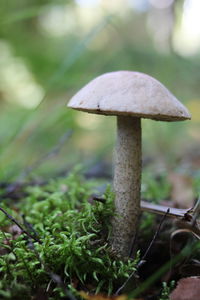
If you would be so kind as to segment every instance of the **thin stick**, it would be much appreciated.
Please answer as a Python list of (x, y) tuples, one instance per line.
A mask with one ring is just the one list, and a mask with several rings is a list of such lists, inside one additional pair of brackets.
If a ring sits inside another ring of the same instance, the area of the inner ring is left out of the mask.
[(136, 267), (136, 271), (135, 269), (123, 284), (116, 292), (115, 295), (117, 296), (126, 286), (132, 277), (135, 275), (137, 268), (144, 264), (146, 262), (145, 259), (147, 256), (149, 252), (152, 247), (152, 246), (160, 231), (162, 225), (165, 219), (166, 218), (169, 211), (169, 209), (168, 209), (165, 214), (162, 218), (158, 227), (158, 228), (155, 233), (152, 240), (151, 241), (146, 251), (139, 262), (138, 263)]
[(0, 206), (0, 211), (2, 211), (7, 217), (9, 219), (21, 229), (22, 233), (25, 233), (28, 237), (32, 239), (36, 242), (40, 243), (41, 245), (41, 241), (25, 230), (24, 229), (17, 221), (2, 208)]
[(33, 225), (28, 222), (27, 223), (26, 217), (23, 213), (22, 216), (23, 220), (23, 224), (27, 230), (28, 231), (33, 233), (33, 236), (38, 237), (38, 234), (33, 227)]
[(164, 214), (161, 220), (157, 230), (154, 235), (153, 238), (150, 243), (148, 247), (141, 260), (144, 261), (147, 256), (149, 252), (152, 247), (152, 246), (155, 241), (155, 240), (157, 237), (160, 231), (162, 225), (170, 210), (168, 207), (168, 209), (165, 214), (165, 216)]
[(164, 206), (147, 202), (148, 201), (141, 201), (141, 210), (157, 214), (165, 215), (165, 214), (168, 210), (168, 217), (180, 218), (184, 218), (186, 214), (190, 214), (192, 212), (193, 208), (183, 209), (171, 208)]
[[(146, 211), (152, 213), (163, 215), (168, 211), (168, 217), (179, 218), (184, 218), (186, 214), (187, 215), (191, 216), (192, 219), (192, 213), (197, 211), (197, 206), (200, 210), (200, 198), (196, 205), (195, 206), (194, 208), (182, 209), (175, 208), (171, 207), (167, 207), (162, 205), (146, 202), (148, 201), (141, 201), (141, 209), (142, 211)], [(94, 195), (93, 200), (98, 201), (104, 203), (106, 202), (106, 199), (101, 197), (95, 196)]]

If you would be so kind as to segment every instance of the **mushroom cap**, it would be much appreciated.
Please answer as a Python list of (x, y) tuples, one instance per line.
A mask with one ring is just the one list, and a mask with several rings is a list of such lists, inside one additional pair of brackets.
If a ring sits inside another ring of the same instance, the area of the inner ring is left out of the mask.
[(68, 104), (68, 107), (78, 110), (85, 111), (91, 113), (107, 115), (123, 115), (147, 118), (166, 121), (179, 121), (192, 118), (185, 106), (181, 103), (158, 81), (152, 77), (143, 73), (128, 71), (118, 71), (114, 72), (106, 73), (98, 77), (91, 81), (72, 97)]

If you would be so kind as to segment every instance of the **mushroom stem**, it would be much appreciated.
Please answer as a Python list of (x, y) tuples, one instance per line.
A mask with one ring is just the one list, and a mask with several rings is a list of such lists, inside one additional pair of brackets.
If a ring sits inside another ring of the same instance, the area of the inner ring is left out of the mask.
[(136, 235), (138, 222), (140, 211), (140, 198), (141, 176), (141, 119), (136, 117), (124, 116), (117, 116), (117, 142), (115, 156), (114, 182), (115, 202), (115, 211), (116, 215), (113, 219), (112, 248), (119, 254), (123, 256), (130, 256), (133, 242)]

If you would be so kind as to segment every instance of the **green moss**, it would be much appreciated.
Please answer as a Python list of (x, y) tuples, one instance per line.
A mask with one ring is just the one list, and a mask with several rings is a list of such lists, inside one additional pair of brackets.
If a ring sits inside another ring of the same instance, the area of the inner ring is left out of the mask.
[[(90, 181), (86, 181), (75, 172), (70, 174), (67, 178), (54, 180), (43, 186), (28, 186), (25, 191), (27, 196), (18, 202), (13, 210), (3, 207), (10, 213), (21, 223), (26, 230), (41, 241), (41, 243), (33, 241), (24, 234), (13, 236), (9, 231), (12, 225), (9, 220), (4, 217), (0, 214), (3, 230), (0, 235), (1, 250), (3, 254), (0, 258), (0, 277), (1, 281), (0, 290), (1, 299), (22, 299), (22, 294), (17, 292), (19, 289), (23, 294), (23, 299), (28, 299), (37, 292), (39, 288), (44, 291), (48, 288), (51, 299), (61, 299), (64, 290), (52, 281), (52, 274), (58, 274), (67, 289), (74, 286), (78, 289), (90, 289), (90, 292), (105, 292), (110, 294), (117, 285), (125, 280), (135, 268), (137, 262), (130, 259), (122, 259), (118, 257), (111, 250), (108, 243), (108, 239), (110, 231), (110, 221), (113, 214), (113, 195), (108, 187), (104, 196), (105, 202), (94, 201), (91, 196), (95, 189), (95, 183)], [(24, 214), (24, 218), (20, 217)]]

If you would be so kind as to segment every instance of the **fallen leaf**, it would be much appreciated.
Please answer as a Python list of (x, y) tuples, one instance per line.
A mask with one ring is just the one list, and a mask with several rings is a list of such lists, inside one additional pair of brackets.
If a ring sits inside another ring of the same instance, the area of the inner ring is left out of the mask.
[[(128, 299), (128, 295), (111, 296), (107, 296), (102, 294), (89, 294), (83, 291), (79, 292), (80, 296), (86, 300), (126, 300)], [(139, 299), (131, 299), (134, 300), (145, 300), (141, 298)]]
[(179, 280), (176, 288), (170, 295), (170, 300), (199, 300), (200, 298), (200, 277), (195, 276), (193, 277), (184, 278), (180, 280)]

